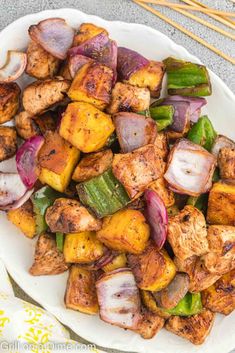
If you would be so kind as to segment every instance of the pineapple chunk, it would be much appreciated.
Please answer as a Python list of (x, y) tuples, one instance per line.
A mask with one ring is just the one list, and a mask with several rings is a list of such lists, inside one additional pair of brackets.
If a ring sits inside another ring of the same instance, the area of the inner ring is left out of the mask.
[(208, 223), (212, 224), (231, 225), (235, 226), (235, 184), (222, 182), (215, 183), (210, 191), (208, 204), (207, 219)]
[(75, 167), (79, 159), (80, 154), (79, 150), (78, 150), (63, 139), (61, 137), (58, 133), (54, 132), (47, 132), (45, 138), (45, 142), (39, 152), (39, 166), (40, 170), (39, 179), (43, 184), (46, 183), (57, 191), (64, 192), (68, 185), (70, 181)]
[(108, 35), (108, 33), (104, 28), (100, 27), (97, 26), (91, 23), (82, 23), (77, 34), (75, 35), (74, 39), (73, 46), (77, 46), (94, 37), (102, 33)]
[(33, 211), (33, 207), (32, 202), (29, 200), (20, 207), (16, 209), (9, 210), (7, 214), (7, 217), (9, 221), (10, 221), (22, 231), (27, 237), (32, 238), (36, 235), (36, 224)]
[(111, 97), (111, 92), (113, 80), (113, 70), (106, 66), (100, 63), (92, 61), (84, 65), (79, 69), (74, 78), (68, 92), (68, 96), (74, 101), (81, 101), (90, 103), (94, 105), (98, 108), (102, 110), (109, 104)]
[(113, 132), (115, 128), (110, 116), (102, 112), (92, 105), (88, 103), (80, 102), (75, 102), (69, 104), (63, 116), (59, 132), (62, 137), (80, 150), (85, 153), (94, 152), (98, 150), (104, 146), (106, 142), (109, 137)]

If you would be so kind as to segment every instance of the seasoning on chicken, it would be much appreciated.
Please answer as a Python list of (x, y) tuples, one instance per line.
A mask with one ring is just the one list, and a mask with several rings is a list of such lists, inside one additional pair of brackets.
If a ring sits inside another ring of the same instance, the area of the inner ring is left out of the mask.
[(40, 133), (40, 131), (36, 123), (32, 118), (28, 112), (24, 111), (21, 112), (15, 116), (15, 124), (17, 132), (19, 136), (26, 140), (32, 137), (32, 136), (39, 135)]
[(68, 270), (68, 266), (65, 262), (63, 253), (59, 251), (56, 245), (56, 241), (49, 234), (45, 233), (45, 234), (40, 235), (37, 242), (35, 251), (34, 262), (32, 266), (29, 270), (30, 274), (35, 276), (44, 275), (54, 275), (62, 273)]
[(207, 237), (206, 222), (204, 216), (198, 209), (193, 206), (188, 205), (178, 214), (169, 218), (168, 231), (168, 236), (167, 238), (173, 250), (175, 255), (182, 260), (184, 260), (194, 255), (198, 255), (199, 256), (208, 253), (208, 244)]
[(165, 161), (169, 151), (168, 141), (167, 138), (167, 134), (165, 132), (162, 132), (158, 133), (154, 143), (155, 147), (156, 150), (158, 155), (163, 158), (164, 162)]
[(25, 89), (23, 93), (23, 99), (22, 97), (23, 105), (24, 109), (32, 116), (36, 115), (43, 112), (57, 103), (62, 101), (65, 97), (70, 85), (69, 81), (64, 79), (60, 77), (56, 77), (58, 78), (49, 79), (42, 81), (36, 81), (28, 85)]
[(113, 161), (113, 172), (116, 178), (122, 183), (130, 197), (133, 198), (142, 193), (150, 183), (162, 176), (164, 172), (165, 164), (160, 156), (158, 155), (154, 145), (149, 144), (134, 151), (130, 153), (122, 154), (115, 154)]
[(91, 215), (85, 207), (81, 205), (79, 201), (71, 199), (61, 198), (56, 199), (53, 205), (47, 209), (46, 216), (46, 221), (49, 227), (52, 232), (75, 233), (86, 231), (95, 231), (101, 229), (102, 222)]
[(165, 320), (156, 314), (148, 310), (143, 308), (141, 312), (141, 316), (138, 322), (137, 327), (134, 331), (139, 334), (145, 339), (150, 339), (152, 338), (163, 328)]
[(209, 252), (201, 258), (204, 262), (205, 266), (208, 270), (210, 272), (215, 274), (222, 275), (231, 270), (235, 267), (235, 227), (230, 226), (216, 225), (212, 225), (208, 227), (208, 235), (207, 237), (209, 245)]
[(165, 327), (167, 330), (177, 335), (189, 340), (191, 342), (196, 345), (199, 345), (203, 343), (210, 332), (212, 328), (214, 322), (215, 314), (208, 310), (203, 310), (201, 313), (188, 317), (173, 316), (167, 320)]
[(14, 83), (0, 83), (0, 124), (4, 123), (12, 119), (15, 114), (17, 113), (19, 106), (19, 99), (21, 91), (17, 83), (13, 82)]
[(218, 164), (220, 171), (220, 175), (222, 179), (235, 179), (235, 147), (233, 148), (225, 147), (221, 149), (218, 156)]
[(16, 131), (13, 127), (1, 126), (0, 127), (0, 161), (2, 161), (10, 158), (16, 153), (17, 145), (17, 138)]

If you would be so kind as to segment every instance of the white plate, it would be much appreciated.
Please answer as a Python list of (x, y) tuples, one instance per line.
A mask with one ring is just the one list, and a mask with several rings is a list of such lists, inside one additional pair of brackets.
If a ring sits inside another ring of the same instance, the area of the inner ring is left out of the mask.
[[(34, 247), (35, 242), (24, 237), (6, 218), (5, 214), (0, 213), (0, 256), (3, 260), (9, 272), (14, 279), (25, 292), (78, 334), (87, 340), (101, 346), (123, 350), (145, 353), (191, 353), (197, 352), (204, 353), (226, 353), (234, 348), (235, 336), (235, 315), (223, 316), (217, 315), (216, 322), (210, 335), (202, 346), (195, 346), (183, 339), (163, 330), (154, 338), (150, 340), (144, 340), (134, 333), (110, 325), (103, 322), (97, 317), (91, 316), (68, 310), (64, 306), (64, 295), (67, 277), (67, 273), (57, 276), (32, 277), (27, 272), (33, 261)], [(29, 15), (14, 22), (0, 33), (1, 53), (1, 65), (4, 61), (6, 49), (26, 49), (29, 38), (27, 30), (30, 25), (49, 17), (62, 17), (71, 25), (76, 28), (83, 22), (91, 22), (106, 28), (110, 33), (111, 37), (117, 41), (118, 45), (125, 46), (138, 51), (148, 58), (161, 60), (171, 55), (196, 62), (200, 62), (197, 58), (188, 53), (184, 48), (176, 44), (164, 34), (143, 25), (131, 24), (120, 22), (110, 22), (94, 16), (87, 15), (75, 9), (58, 9)], [(214, 73), (210, 72), (213, 90), (213, 95), (208, 98), (208, 104), (204, 112), (208, 113), (217, 131), (235, 139), (235, 100), (233, 94), (228, 88)], [(28, 81), (26, 75), (20, 82), (23, 87)]]

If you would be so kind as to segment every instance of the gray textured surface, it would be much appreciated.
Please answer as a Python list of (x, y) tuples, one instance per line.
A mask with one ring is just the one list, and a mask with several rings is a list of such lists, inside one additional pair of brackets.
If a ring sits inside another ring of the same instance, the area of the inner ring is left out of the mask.
[[(210, 68), (225, 81), (228, 86), (234, 91), (235, 85), (232, 78), (234, 78), (234, 69), (233, 65), (223, 59), (164, 22), (128, 0), (38, 0), (0, 0), (1, 17), (0, 30), (16, 19), (24, 15), (48, 9), (53, 9), (65, 7), (77, 8), (82, 11), (102, 17), (108, 20), (120, 20), (128, 22), (132, 22), (145, 24), (157, 29), (169, 36), (177, 43), (182, 45), (186, 48), (193, 54), (197, 56)], [(165, 9), (161, 8), (160, 10), (167, 15), (184, 26), (188, 29), (209, 42), (227, 54), (235, 56), (235, 47), (233, 41), (187, 18), (180, 14), (169, 9)], [(233, 9), (234, 5), (232, 1), (228, 0), (201, 0), (204, 4), (229, 11)], [(32, 302), (32, 300), (14, 283), (15, 294), (19, 297)], [(218, 24), (214, 20), (210, 19), (204, 15), (200, 16), (215, 24)], [(81, 339), (71, 332), (72, 339)], [(230, 32), (229, 29), (219, 24), (223, 28)], [(109, 352), (115, 352), (110, 349)]]

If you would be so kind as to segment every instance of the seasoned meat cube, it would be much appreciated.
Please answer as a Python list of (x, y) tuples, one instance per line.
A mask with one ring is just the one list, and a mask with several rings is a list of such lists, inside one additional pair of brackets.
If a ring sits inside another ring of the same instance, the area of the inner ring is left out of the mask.
[(39, 116), (37, 116), (33, 118), (37, 125), (41, 133), (44, 135), (49, 131), (55, 131), (56, 129), (56, 118), (55, 120), (56, 113), (53, 111), (48, 111)]
[(95, 280), (96, 280), (94, 271), (89, 271), (83, 268), (76, 265), (74, 265), (70, 268), (69, 275), (65, 296), (65, 303), (66, 307), (75, 310), (88, 314), (96, 314), (98, 311), (98, 302), (95, 287)]
[(6, 160), (7, 159), (11, 157), (16, 153), (17, 145), (17, 138), (16, 131), (14, 128), (5, 126), (1, 126), (0, 129), (0, 161)]
[(101, 33), (108, 35), (108, 33), (104, 28), (100, 27), (97, 26), (91, 23), (82, 23), (77, 34), (76, 34), (74, 38), (73, 47), (76, 46), (77, 46), (94, 37)]
[(54, 275), (59, 274), (64, 272), (68, 269), (68, 265), (65, 263), (64, 256), (58, 249), (56, 245), (56, 241), (47, 233), (41, 235), (38, 239), (36, 246), (35, 253), (34, 262), (32, 266), (29, 271), (31, 275), (37, 276), (42, 275)]
[(41, 113), (64, 99), (67, 91), (68, 91), (70, 84), (68, 80), (65, 80), (60, 77), (56, 77), (58, 78), (48, 79), (44, 81), (38, 81), (34, 82), (26, 87), (23, 93), (23, 99), (22, 97), (24, 109), (32, 116)]
[(29, 75), (34, 77), (38, 79), (43, 79), (52, 77), (57, 73), (59, 66), (60, 61), (42, 48), (39, 44), (34, 41), (30, 41), (29, 45), (27, 49), (27, 60), (26, 73)]
[(15, 83), (0, 83), (0, 124), (4, 123), (12, 119), (15, 114), (16, 114), (19, 107), (19, 98), (21, 90), (20, 90), (19, 86)]
[(141, 316), (137, 325), (137, 329), (133, 330), (139, 334), (145, 339), (150, 339), (154, 337), (162, 328), (164, 325), (165, 320), (159, 316), (155, 313), (152, 312), (145, 309), (142, 309), (142, 311)]
[(124, 186), (127, 192), (132, 199), (144, 191), (149, 184), (157, 179), (163, 175), (165, 168), (165, 164), (160, 156), (158, 155), (154, 145), (150, 144), (137, 149), (130, 153), (122, 154), (116, 154), (114, 157), (112, 167), (113, 165), (113, 172), (116, 177)]
[(174, 261), (178, 271), (186, 272), (189, 276), (190, 280), (189, 292), (199, 292), (209, 287), (219, 279), (220, 277), (219, 275), (210, 273), (205, 267), (203, 262), (200, 258), (196, 256), (193, 256), (185, 260), (180, 260), (179, 258), (175, 258)]
[(132, 86), (132, 85), (119, 82), (118, 81), (112, 91), (111, 100), (110, 104), (107, 108), (107, 110), (110, 114), (114, 114), (121, 111), (132, 111), (136, 112), (148, 110), (150, 103), (150, 91), (146, 88), (140, 88), (136, 86)]
[(168, 145), (167, 134), (165, 132), (162, 132), (158, 133), (154, 143), (156, 150), (158, 155), (164, 159), (162, 160), (166, 160), (167, 154), (168, 156), (169, 149)]
[(81, 205), (79, 201), (71, 199), (61, 198), (56, 199), (53, 205), (47, 209), (46, 214), (46, 221), (49, 227), (52, 232), (73, 233), (81, 232), (86, 231), (96, 231), (101, 228), (102, 222), (91, 215), (84, 206)]
[(214, 142), (212, 147), (211, 152), (213, 154), (217, 157), (218, 157), (220, 150), (225, 147), (231, 148), (235, 148), (235, 142), (228, 138), (228, 137), (221, 135), (217, 135), (217, 136)]
[(167, 320), (165, 327), (167, 330), (177, 335), (187, 339), (195, 345), (199, 345), (203, 343), (210, 332), (214, 322), (215, 314), (208, 310), (203, 310), (202, 312), (196, 315), (189, 317), (185, 317), (173, 316)]
[(209, 309), (214, 312), (218, 312), (225, 315), (229, 315), (235, 308), (235, 269), (225, 274), (216, 282), (211, 286), (202, 292), (202, 300), (203, 306)]
[(213, 225), (208, 227), (208, 234), (209, 252), (201, 258), (204, 262), (205, 266), (208, 270), (210, 272), (215, 274), (222, 275), (227, 272), (235, 268), (235, 227), (229, 226), (217, 225)]
[(174, 205), (175, 201), (174, 194), (171, 190), (167, 188), (167, 184), (164, 178), (159, 178), (147, 187), (155, 191), (162, 200), (167, 208), (171, 206)]
[(37, 125), (28, 112), (24, 111), (21, 112), (15, 116), (15, 124), (17, 132), (19, 136), (26, 140), (33, 136), (38, 135), (40, 134), (40, 130)]
[(222, 179), (235, 179), (235, 148), (233, 148), (225, 147), (220, 150), (218, 158), (218, 163), (220, 170), (220, 175)]
[(78, 182), (81, 182), (99, 175), (106, 171), (111, 165), (112, 163), (113, 155), (112, 151), (109, 149), (103, 151), (91, 154), (84, 156), (75, 169), (72, 179)]
[(203, 214), (196, 208), (192, 206), (188, 205), (178, 214), (174, 216), (170, 217), (168, 227), (168, 240), (173, 250), (175, 255), (179, 258), (183, 260), (195, 255), (199, 256), (208, 253), (208, 244), (207, 237), (206, 222)]

